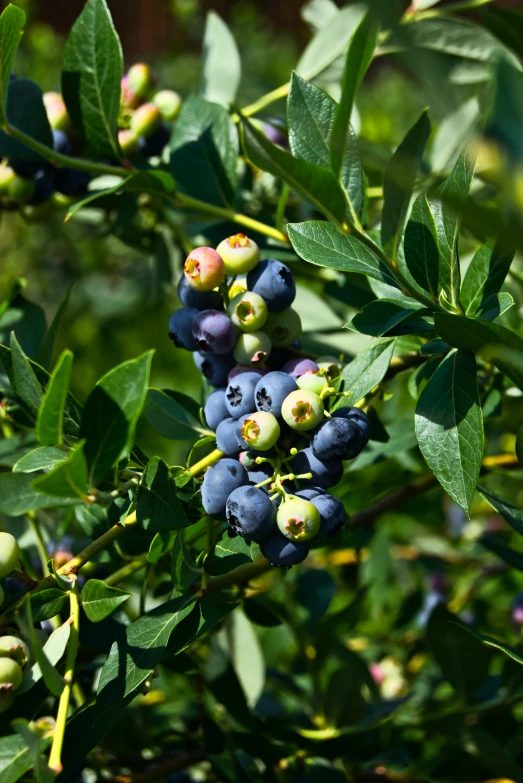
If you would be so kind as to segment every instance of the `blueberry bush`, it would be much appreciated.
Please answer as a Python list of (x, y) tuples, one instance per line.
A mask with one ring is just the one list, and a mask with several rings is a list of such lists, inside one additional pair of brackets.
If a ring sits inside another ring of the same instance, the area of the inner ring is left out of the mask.
[[(0, 203), (6, 225), (25, 225), (44, 267), (58, 227), (75, 249), (92, 240), (92, 258), (111, 242), (145, 270), (139, 284), (150, 289), (154, 322), (145, 353), (123, 338), (119, 358), (81, 395), (92, 370), (72, 355), (91, 339), (79, 305), (76, 331), (68, 320), (69, 291), (50, 319), (17, 278), (0, 304), (0, 783), (66, 781), (267, 783), (361, 781), (522, 781), (523, 465), (523, 144), (523, 11), (487, 0), (336, 3), (310, 0), (301, 11), (311, 37), (285, 83), (248, 103), (241, 100), (242, 62), (249, 54), (216, 12), (206, 16), (199, 93), (182, 94), (143, 61), (124, 69), (121, 45), (106, 0), (87, 0), (65, 43), (60, 88), (50, 92), (17, 73), (17, 52), (27, 19), (19, 5), (8, 5), (0, 16)], [(102, 310), (112, 298), (118, 319), (118, 284), (108, 293), (96, 280), (91, 296)], [(388, 87), (400, 78), (400, 99), (390, 111)], [(111, 321), (99, 345), (111, 345)], [(139, 323), (146, 311), (135, 306), (132, 321)], [(168, 358), (159, 372), (154, 352)]]

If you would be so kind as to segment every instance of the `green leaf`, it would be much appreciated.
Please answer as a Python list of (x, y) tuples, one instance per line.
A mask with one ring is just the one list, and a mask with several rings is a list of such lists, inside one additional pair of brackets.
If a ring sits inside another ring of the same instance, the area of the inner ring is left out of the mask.
[(518, 533), (523, 536), (523, 510), (509, 503), (483, 486), (478, 486), (478, 490), (481, 495), (510, 526)]
[(18, 461), (35, 449), (37, 443), (32, 432), (17, 433), (11, 437), (0, 440), (0, 465), (9, 467), (13, 467)]
[(30, 511), (34, 511), (43, 508), (51, 508), (71, 505), (78, 502), (77, 498), (73, 500), (68, 498), (45, 495), (31, 487), (35, 477), (29, 473), (0, 473), (0, 512), (13, 516), (20, 516)]
[(45, 620), (49, 620), (59, 614), (65, 607), (69, 600), (68, 596), (64, 591), (54, 588), (50, 588), (36, 593), (31, 596), (31, 609), (34, 623), (39, 623)]
[(155, 564), (159, 562), (161, 558), (171, 550), (178, 534), (176, 530), (171, 531), (163, 531), (156, 534), (151, 542), (147, 556), (148, 561)]
[(473, 702), (475, 693), (487, 678), (491, 654), (475, 642), (467, 632), (467, 628), (440, 603), (432, 611), (427, 628), (427, 643), (433, 655), (440, 667), (445, 677), (451, 684), (460, 696), (469, 702)]
[(389, 273), (372, 251), (352, 236), (343, 234), (333, 225), (326, 221), (308, 221), (304, 223), (294, 223), (288, 224), (287, 228), (292, 246), (299, 256), (310, 263), (340, 271), (358, 273), (393, 284), (394, 282)]
[[(503, 52), (503, 48), (489, 32), (478, 25), (454, 16), (447, 15), (443, 17), (419, 19), (406, 26), (402, 24), (401, 31), (403, 35), (408, 26), (408, 42), (411, 46), (483, 63), (495, 63)], [(394, 46), (394, 35), (390, 42)]]
[[(299, 159), (328, 168), (330, 167), (330, 145), (337, 104), (327, 93), (302, 79), (293, 72), (287, 104), (287, 115), (289, 130), (289, 143), (292, 154)], [(356, 136), (349, 125), (344, 149), (340, 179), (346, 191), (352, 211), (359, 217), (362, 211), (364, 202), (364, 190), (363, 173)]]
[[(46, 330), (46, 320), (44, 311), (40, 306), (29, 301), (18, 291), (14, 291), (8, 307), (0, 318), (0, 341), (7, 343), (11, 331), (13, 331), (23, 351), (28, 358), (33, 358), (37, 352)], [(16, 290), (19, 284), (14, 284)]]
[(410, 217), (405, 230), (404, 251), (405, 261), (408, 269), (417, 284), (431, 295), (436, 302), (438, 298), (439, 268), (439, 259), (440, 255), (439, 240), (435, 219), (425, 193), (421, 194), (414, 202)]
[(89, 468), (89, 482), (95, 486), (118, 461), (129, 456), (133, 445), (135, 428), (144, 405), (149, 378), (152, 352), (147, 352), (136, 359), (125, 362), (110, 371), (100, 379), (87, 399), (83, 413), (80, 431), (81, 437), (85, 438), (85, 454)]
[(244, 117), (240, 115), (243, 139), (246, 155), (255, 166), (282, 179), (318, 209), (323, 212), (328, 219), (338, 223), (343, 223), (346, 215), (347, 203), (344, 192), (331, 170), (324, 166), (316, 165), (294, 157), (288, 152), (273, 144)]
[(314, 31), (318, 31), (323, 27), (337, 14), (339, 10), (333, 0), (308, 0), (302, 7), (300, 12), (302, 18)]
[[(22, 737), (18, 734), (14, 734), (0, 737), (0, 783), (16, 783), (24, 774), (30, 770), (34, 763), (32, 752)], [(49, 735), (44, 742), (48, 745), (52, 740)]]
[[(71, 627), (69, 623), (65, 622), (51, 634), (41, 651), (47, 662), (44, 666), (51, 667), (55, 667), (62, 658), (66, 650), (70, 634)], [(31, 689), (43, 676), (41, 667), (39, 662), (36, 662), (25, 675), (23, 682), (17, 692), (20, 695)], [(33, 598), (30, 603), (33, 605)], [(61, 593), (67, 598), (66, 594)]]
[(222, 106), (209, 102), (198, 96), (191, 95), (184, 103), (174, 127), (170, 143), (170, 169), (180, 189), (190, 195), (216, 205), (233, 205), (237, 183), (238, 132), (227, 110)]
[(51, 470), (33, 481), (32, 485), (35, 490), (54, 497), (85, 499), (87, 494), (87, 464), (84, 452), (84, 441), (80, 441), (73, 450), (69, 452), (66, 459)]
[(265, 663), (263, 654), (258, 638), (245, 614), (239, 608), (227, 618), (224, 629), (217, 635), (218, 643), (229, 659), (240, 683), (248, 705), (251, 709), (255, 707), (263, 691), (265, 683)]
[(54, 317), (52, 322), (47, 331), (38, 350), (37, 359), (43, 368), (50, 369), (52, 360), (56, 337), (63, 317), (65, 313), (69, 300), (72, 289), (72, 285), (68, 290), (59, 307)]
[(154, 532), (173, 530), (185, 527), (188, 523), (181, 503), (176, 494), (176, 485), (167, 465), (159, 457), (155, 457), (148, 464), (145, 470), (138, 490), (137, 505), (136, 511), (138, 520), (144, 529)]
[(516, 334), (510, 330), (498, 325), (475, 318), (444, 313), (436, 313), (435, 318), (435, 327), (440, 336), (454, 347), (479, 353), (485, 360), (490, 361), (504, 374), (523, 390), (523, 367), (521, 363), (521, 357), (523, 353), (523, 340)]
[(96, 698), (105, 704), (116, 699), (122, 700), (135, 691), (149, 676), (164, 654), (171, 635), (177, 627), (194, 609), (196, 601), (194, 596), (182, 596), (162, 604), (138, 619), (126, 629), (125, 643), (115, 641), (102, 670)]
[(505, 247), (499, 242), (491, 241), (480, 247), (473, 258), (464, 277), (461, 289), (461, 301), (467, 315), (474, 315), (491, 296), (499, 292), (509, 270), (514, 254), (514, 249)]
[(177, 534), (172, 553), (171, 566), (171, 576), (174, 588), (181, 593), (186, 593), (190, 587), (200, 576), (196, 572), (196, 565), (191, 551), (186, 547), (182, 529)]
[(66, 44), (63, 61), (62, 92), (70, 116), (93, 150), (117, 159), (121, 156), (117, 138), (123, 64), (121, 45), (105, 0), (87, 0), (83, 10), (71, 30)]
[(162, 171), (144, 171), (132, 174), (126, 179), (118, 179), (118, 182), (112, 186), (101, 190), (90, 191), (88, 195), (80, 201), (72, 205), (68, 210), (65, 220), (66, 222), (76, 214), (80, 209), (93, 203), (110, 195), (128, 192), (133, 193), (140, 193), (144, 192), (155, 196), (162, 197), (170, 195), (175, 192), (176, 184), (173, 178), (169, 173)]
[(180, 403), (180, 396), (176, 393), (150, 388), (147, 393), (144, 411), (145, 418), (157, 432), (166, 438), (174, 440), (194, 440), (197, 436), (209, 434), (195, 417), (192, 411)]
[[(370, 303), (363, 308), (345, 327), (373, 336), (380, 337), (388, 333), (399, 334), (433, 330), (433, 325), (429, 322), (425, 322), (420, 317), (408, 322), (408, 331), (402, 331), (401, 324), (414, 315), (430, 315), (430, 311), (412, 299), (412, 304), (406, 305), (399, 300), (383, 298)], [(399, 329), (394, 328), (399, 325)]]
[(403, 231), (417, 174), (431, 129), (426, 109), (394, 153), (386, 168), (383, 186), (383, 195), (384, 201), (381, 226), (381, 237), (383, 248), (393, 260), (397, 259), (403, 235)]
[(241, 77), (241, 64), (239, 52), (234, 38), (229, 28), (219, 15), (213, 11), (209, 11), (207, 16), (203, 44), (203, 67), (201, 88), (200, 92), (205, 99), (228, 107), (235, 100)]
[(60, 446), (62, 442), (62, 424), (69, 386), (73, 359), (73, 354), (69, 351), (64, 351), (57, 363), (51, 377), (38, 412), (36, 427), (36, 434), (42, 446)]
[(378, 29), (374, 16), (369, 10), (355, 29), (348, 47), (342, 83), (342, 90), (340, 100), (335, 115), (330, 146), (330, 154), (331, 166), (336, 176), (342, 179), (346, 150), (351, 141), (352, 130), (350, 125), (350, 121), (356, 93), (372, 60), (376, 44)]
[[(363, 3), (358, 3), (342, 9), (332, 16), (312, 39), (307, 46), (301, 56), (296, 67), (296, 72), (303, 78), (307, 80), (321, 79), (322, 83), (337, 81), (341, 75), (343, 64), (342, 59), (354, 31), (367, 10)], [(339, 59), (339, 73), (336, 66)]]
[(523, 655), (509, 645), (501, 642), (498, 640), (474, 630), (468, 626), (460, 625), (459, 627), (466, 631), (487, 646), (498, 650), (506, 655), (510, 658), (518, 663), (523, 664)]
[(517, 55), (521, 58), (523, 57), (523, 14), (521, 10), (508, 8), (490, 6), (484, 9), (481, 14), (481, 21), (484, 26)]
[[(42, 96), (42, 92), (39, 86), (28, 79), (17, 78), (10, 84), (8, 93), (6, 110), (9, 124), (52, 150), (53, 138)], [(19, 157), (25, 159), (44, 161), (46, 158), (1, 130), (0, 135), (0, 157)]]
[(422, 454), (441, 485), (455, 502), (468, 514), (478, 478), (483, 454), (483, 424), (477, 386), (475, 357), (467, 351), (454, 351), (443, 360), (421, 394), (416, 408), (415, 419), (416, 434)]
[(360, 353), (348, 364), (342, 369), (343, 389), (345, 393), (350, 392), (350, 396), (341, 399), (335, 408), (340, 407), (352, 406), (361, 399), (377, 385), (381, 382), (387, 371), (393, 354), (395, 339), (384, 339), (377, 341), (364, 351)]
[(14, 378), (14, 389), (19, 396), (26, 404), (32, 412), (36, 413), (40, 405), (42, 398), (42, 389), (36, 377), (30, 362), (23, 352), (13, 331), (10, 339), (12, 362), (12, 366)]
[(10, 77), (18, 47), (23, 33), (23, 29), (26, 19), (26, 15), (22, 9), (10, 4), (5, 8), (0, 17), (0, 87), (1, 91), (0, 98), (0, 108), (2, 119), (2, 124), (5, 124), (6, 118), (6, 113), (5, 111), (10, 83)]
[(485, 299), (477, 313), (477, 317), (486, 321), (492, 321), (499, 317), (511, 308), (515, 303), (513, 297), (508, 292), (499, 292), (501, 293), (493, 294), (486, 299)]
[(81, 594), (81, 600), (83, 608), (89, 620), (96, 623), (105, 619), (109, 616), (123, 603), (131, 596), (131, 593), (126, 592), (117, 588), (107, 586), (104, 581), (96, 579), (89, 579), (83, 588)]
[(523, 553), (517, 551), (507, 546), (503, 537), (492, 533), (485, 533), (479, 540), (484, 547), (493, 553), (511, 567), (519, 571), (523, 571)]
[(17, 718), (10, 723), (22, 738), (31, 752), (33, 764), (33, 775), (38, 783), (52, 783), (55, 776), (48, 767), (47, 760), (42, 754), (47, 747), (51, 738), (51, 732), (47, 730), (42, 731), (42, 727), (35, 723), (31, 723), (24, 718)]
[(516, 456), (519, 462), (519, 463), (523, 465), (523, 424), (519, 429), (516, 438), (515, 450)]
[[(17, 621), (20, 627), (24, 632), (24, 636), (30, 640), (31, 648), (35, 656), (38, 669), (34, 678), (31, 670), (27, 679), (32, 686), (40, 673), (44, 680), (46, 686), (51, 693), (56, 697), (60, 696), (66, 684), (64, 679), (58, 672), (55, 667), (54, 661), (48, 656), (48, 650), (51, 649), (50, 640), (49, 638), (43, 648), (36, 635), (32, 618), (31, 601), (25, 601), (25, 616), (22, 620), (22, 615), (18, 614)], [(62, 656), (64, 651), (61, 645), (62, 638), (69, 637), (70, 633), (70, 628), (61, 634), (56, 646)], [(54, 645), (56, 640), (52, 640)]]
[(40, 447), (29, 452), (19, 459), (13, 467), (13, 473), (29, 473), (40, 470), (48, 470), (63, 462), (67, 455), (64, 450), (54, 447)]
[(253, 561), (250, 547), (241, 536), (230, 538), (226, 531), (217, 543), (212, 554), (207, 557), (204, 563), (204, 567), (207, 572), (214, 576), (228, 573), (237, 567), (246, 563)]

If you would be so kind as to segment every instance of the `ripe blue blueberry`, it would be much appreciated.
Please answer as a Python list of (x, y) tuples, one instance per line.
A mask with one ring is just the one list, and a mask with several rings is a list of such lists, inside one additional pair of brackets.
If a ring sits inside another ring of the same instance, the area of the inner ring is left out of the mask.
[(281, 412), (284, 421), (293, 429), (299, 431), (307, 431), (315, 428), (322, 421), (324, 414), (324, 404), (320, 397), (312, 391), (298, 389), (289, 394), (284, 400), (282, 405)]
[(260, 252), (257, 244), (243, 233), (239, 233), (222, 240), (216, 249), (223, 259), (227, 273), (233, 275), (249, 273), (258, 263), (260, 256)]
[(55, 189), (60, 193), (67, 196), (75, 196), (85, 191), (91, 179), (91, 175), (87, 172), (74, 169), (74, 168), (65, 167), (63, 168), (58, 168), (55, 175)]
[(320, 527), (317, 535), (314, 541), (321, 542), (326, 541), (334, 537), (344, 525), (345, 517), (345, 511), (342, 501), (328, 493), (315, 495), (310, 501), (317, 509), (320, 515)]
[(236, 432), (236, 419), (229, 417), (219, 423), (216, 430), (216, 447), (227, 456), (237, 456), (241, 449)]
[(198, 313), (193, 322), (193, 335), (198, 349), (204, 351), (215, 354), (222, 354), (230, 352), (235, 345), (237, 332), (231, 321), (224, 313), (214, 310), (205, 310)]
[(213, 291), (200, 291), (191, 286), (186, 279), (184, 274), (179, 280), (178, 289), (178, 298), (183, 306), (193, 308), (200, 311), (205, 310), (220, 310), (222, 307), (222, 299), (220, 293)]
[(204, 407), (204, 414), (207, 424), (211, 430), (215, 431), (220, 422), (229, 417), (230, 415), (225, 403), (225, 389), (217, 389), (209, 395)]
[(263, 332), (257, 331), (250, 333), (241, 333), (238, 338), (233, 353), (235, 358), (239, 365), (258, 367), (264, 367), (271, 350), (271, 343), (270, 338)]
[(293, 472), (298, 475), (312, 473), (312, 479), (299, 479), (300, 487), (311, 486), (318, 486), (324, 489), (334, 486), (340, 481), (343, 473), (343, 465), (341, 461), (336, 459), (322, 460), (315, 456), (311, 448), (309, 447), (298, 452), (294, 457), (291, 463), (291, 467)]
[(237, 434), (240, 442), (246, 448), (253, 451), (265, 452), (269, 450), (277, 443), (280, 433), (280, 426), (277, 420), (271, 413), (256, 411), (241, 417), (238, 421), (237, 426)]
[(197, 346), (192, 329), (194, 320), (199, 313), (199, 311), (193, 308), (182, 308), (173, 312), (169, 321), (169, 337), (174, 343), (176, 347), (192, 351), (196, 350)]
[(296, 381), (284, 372), (274, 371), (269, 373), (257, 383), (254, 393), (254, 400), (257, 410), (272, 413), (276, 418), (281, 419), (281, 410), (283, 402), (289, 394), (297, 389)]
[(268, 259), (260, 262), (247, 276), (248, 289), (260, 295), (265, 301), (270, 312), (275, 312), (284, 310), (290, 306), (294, 300), (296, 293), (296, 288), (293, 274), (287, 266), (279, 261), (272, 259)]
[[(245, 465), (245, 462), (241, 462), (246, 466), (249, 482), (251, 484), (257, 485), (272, 477), (274, 474), (274, 467), (269, 463), (263, 462), (265, 463), (258, 464), (254, 461), (255, 458), (250, 457), (252, 464), (249, 466)], [(270, 484), (266, 484), (261, 488), (265, 493), (269, 493)], [(249, 452), (244, 452), (241, 454), (249, 454)], [(242, 461), (242, 455), (240, 455), (240, 461)]]
[(263, 556), (269, 561), (271, 565), (281, 567), (291, 567), (300, 563), (306, 558), (309, 552), (309, 545), (304, 541), (291, 541), (281, 534), (280, 530), (276, 530), (260, 543), (260, 549)]
[(268, 313), (266, 304), (262, 298), (257, 293), (247, 291), (236, 296), (231, 300), (228, 310), (228, 313), (232, 321), (237, 328), (244, 332), (253, 332), (262, 328), (267, 320)]
[(13, 169), (18, 176), (27, 179), (32, 179), (35, 175), (42, 167), (42, 161), (34, 160), (27, 160), (23, 158), (11, 158), (8, 163), (9, 167)]
[(246, 373), (256, 373), (260, 377), (264, 375), (268, 374), (269, 370), (264, 367), (248, 367), (241, 365), (237, 364), (231, 371), (228, 377), (228, 381), (230, 382), (239, 375)]
[(295, 492), (296, 496), (307, 500), (311, 500), (316, 497), (320, 495), (325, 495), (327, 491), (317, 486), (308, 486), (310, 487), (305, 487)]
[(202, 352), (194, 352), (193, 357), (198, 370), (203, 374), (211, 386), (216, 387), (222, 387), (226, 385), (228, 374), (235, 363), (232, 353), (222, 354), (213, 354)]
[(370, 435), (370, 421), (366, 413), (357, 407), (343, 407), (336, 410), (332, 413), (332, 417), (340, 418), (356, 422), (362, 431), (363, 437), (363, 448), (368, 442)]
[(364, 437), (361, 429), (355, 421), (337, 417), (333, 417), (321, 423), (312, 435), (310, 444), (315, 456), (321, 459), (329, 459), (336, 458), (346, 460), (355, 458), (360, 453), (364, 446)]
[(248, 482), (247, 472), (238, 460), (227, 458), (223, 458), (209, 468), (205, 474), (201, 489), (203, 507), (208, 514), (222, 518), (225, 511), (227, 499), (231, 492)]
[(277, 513), (277, 524), (280, 531), (287, 539), (294, 541), (305, 541), (311, 539), (318, 533), (320, 526), (320, 515), (318, 509), (309, 501), (302, 498), (295, 497), (289, 500), (285, 500), (280, 506)]
[(255, 406), (255, 389), (260, 379), (259, 374), (252, 372), (245, 372), (235, 377), (228, 385), (225, 392), (225, 402), (229, 415), (237, 419), (254, 410)]
[(71, 155), (71, 144), (68, 135), (62, 130), (52, 130), (53, 138), (53, 147), (54, 151), (64, 155)]
[(49, 200), (53, 192), (54, 186), (54, 182), (52, 176), (44, 169), (40, 169), (35, 175), (33, 180), (34, 186), (33, 193), (30, 202), (36, 205), (41, 204)]
[(261, 489), (251, 486), (242, 486), (235, 490), (228, 496), (226, 507), (226, 516), (229, 523), (234, 532), (246, 539), (258, 542), (267, 537), (274, 529), (276, 510), (268, 496)]
[(272, 344), (276, 347), (284, 347), (289, 346), (301, 335), (302, 329), (301, 319), (297, 311), (292, 308), (279, 312), (274, 312), (270, 314), (264, 327), (264, 331), (269, 335)]
[(318, 372), (319, 368), (317, 364), (313, 360), (296, 358), (290, 360), (282, 367), (282, 371), (297, 379), (307, 372)]

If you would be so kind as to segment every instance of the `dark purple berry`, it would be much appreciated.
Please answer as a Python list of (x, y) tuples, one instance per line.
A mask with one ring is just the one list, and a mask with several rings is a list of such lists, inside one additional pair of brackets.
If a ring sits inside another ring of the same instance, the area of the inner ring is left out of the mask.
[(247, 472), (238, 460), (227, 458), (223, 458), (209, 468), (205, 474), (201, 489), (203, 507), (208, 514), (216, 517), (223, 518), (227, 500), (232, 491), (248, 483)]
[(59, 192), (67, 196), (77, 196), (85, 191), (91, 179), (91, 175), (87, 172), (77, 170), (73, 168), (66, 167), (57, 169), (55, 177), (55, 189)]
[(40, 169), (34, 176), (34, 187), (33, 194), (29, 202), (36, 205), (44, 203), (49, 200), (53, 192), (54, 184), (52, 176), (44, 169)]
[(235, 363), (232, 353), (222, 354), (213, 354), (202, 352), (194, 352), (193, 357), (198, 370), (203, 374), (211, 386), (218, 387), (226, 386), (228, 374)]
[(152, 134), (146, 137), (141, 135), (138, 140), (138, 149), (147, 158), (159, 156), (169, 141), (170, 135), (170, 130), (165, 125), (161, 124)]
[(71, 146), (70, 141), (66, 133), (62, 130), (53, 130), (53, 147), (54, 151), (64, 155), (71, 155)]
[(342, 407), (332, 412), (332, 417), (345, 419), (357, 423), (362, 432), (363, 438), (363, 447), (367, 444), (370, 436), (370, 421), (366, 413), (357, 407)]
[(199, 312), (193, 323), (193, 333), (198, 350), (208, 352), (214, 354), (224, 354), (230, 352), (235, 345), (237, 334), (236, 330), (230, 319), (224, 313), (214, 310), (206, 310)]
[(327, 540), (334, 537), (344, 524), (345, 518), (345, 510), (342, 502), (337, 498), (327, 493), (323, 494), (319, 494), (310, 499), (310, 502), (316, 507), (320, 514), (320, 528), (314, 540), (318, 542)]
[(197, 346), (193, 334), (193, 323), (199, 311), (193, 308), (182, 308), (177, 310), (171, 315), (169, 323), (169, 336), (176, 347), (192, 351), (196, 350)]
[(305, 358), (305, 359), (296, 358), (289, 361), (283, 366), (282, 371), (288, 374), (295, 379), (300, 377), (307, 372), (318, 372), (319, 368), (317, 364), (313, 360)]
[(251, 486), (242, 486), (232, 492), (227, 500), (226, 509), (226, 517), (232, 529), (239, 535), (249, 540), (260, 541), (268, 536), (274, 528), (276, 509), (267, 495), (261, 489)]
[(355, 458), (360, 453), (364, 446), (364, 437), (362, 431), (356, 422), (338, 417), (325, 420), (313, 431), (310, 445), (315, 456), (321, 459), (331, 459), (336, 458), (346, 460)]
[(205, 310), (220, 310), (222, 307), (222, 299), (220, 293), (213, 291), (199, 291), (190, 285), (183, 274), (178, 285), (178, 297), (181, 303), (185, 307), (190, 307), (200, 311)]
[(9, 167), (14, 170), (17, 175), (25, 179), (32, 179), (43, 167), (43, 162), (36, 160), (28, 160), (21, 158), (11, 158), (8, 163)]
[(343, 465), (341, 460), (335, 459), (324, 460), (317, 458), (310, 447), (298, 452), (291, 462), (292, 472), (298, 475), (312, 473), (312, 478), (308, 479), (299, 479), (299, 486), (318, 486), (324, 489), (334, 486), (341, 480), (343, 472)]
[(293, 274), (287, 266), (279, 261), (272, 259), (260, 261), (256, 267), (248, 273), (247, 278), (248, 290), (259, 294), (264, 300), (269, 311), (275, 312), (284, 310), (290, 306), (294, 300), (296, 293), (296, 288)]

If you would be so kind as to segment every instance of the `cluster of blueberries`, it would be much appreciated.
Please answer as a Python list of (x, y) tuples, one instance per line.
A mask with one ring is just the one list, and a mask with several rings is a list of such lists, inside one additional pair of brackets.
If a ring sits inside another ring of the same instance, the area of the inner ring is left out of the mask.
[[(138, 63), (131, 67), (122, 80), (118, 140), (123, 154), (127, 159), (137, 155), (147, 159), (161, 154), (169, 139), (171, 131), (170, 124), (177, 118), (181, 105), (181, 97), (173, 90), (162, 90), (155, 92), (156, 78), (149, 65)], [(55, 200), (60, 204), (65, 199), (76, 198), (85, 192), (91, 179), (88, 172), (65, 166), (56, 166), (44, 160), (30, 160), (23, 158), (11, 158), (0, 164), (0, 202), (4, 206), (23, 205), (27, 216), (38, 216), (38, 208)], [(62, 96), (56, 92), (47, 92), (42, 97), (53, 136), (53, 147), (55, 152), (69, 156), (77, 155), (84, 145), (83, 140), (74, 130)]]
[[(29, 660), (29, 652), (25, 643), (18, 637), (11, 635), (1, 635), (0, 640), (0, 713), (6, 711), (13, 703), (15, 691), (19, 688), (22, 683), (24, 670)], [(20, 555), (18, 542), (10, 533), (0, 532), (0, 579), (6, 577), (17, 565)], [(3, 589), (0, 585), (0, 606), (5, 598)]]
[(168, 333), (176, 346), (193, 351), (195, 362), (211, 386), (216, 387), (207, 400), (203, 411), (207, 424), (216, 434), (216, 446), (223, 456), (206, 471), (201, 488), (203, 508), (211, 517), (229, 521), (229, 533), (259, 543), (261, 552), (273, 565), (289, 567), (303, 561), (308, 554), (311, 540), (322, 545), (344, 525), (345, 512), (341, 501), (326, 491), (341, 481), (344, 460), (355, 458), (367, 444), (371, 428), (367, 415), (357, 407), (333, 407), (332, 402), (343, 397), (331, 383), (340, 373), (340, 362), (330, 356), (314, 360), (299, 356), (300, 317), (292, 307), (296, 292), (294, 277), (287, 266), (274, 259), (261, 260), (257, 243), (240, 233), (222, 241), (217, 248), (197, 247), (187, 258), (177, 292), (183, 307), (172, 314)]

